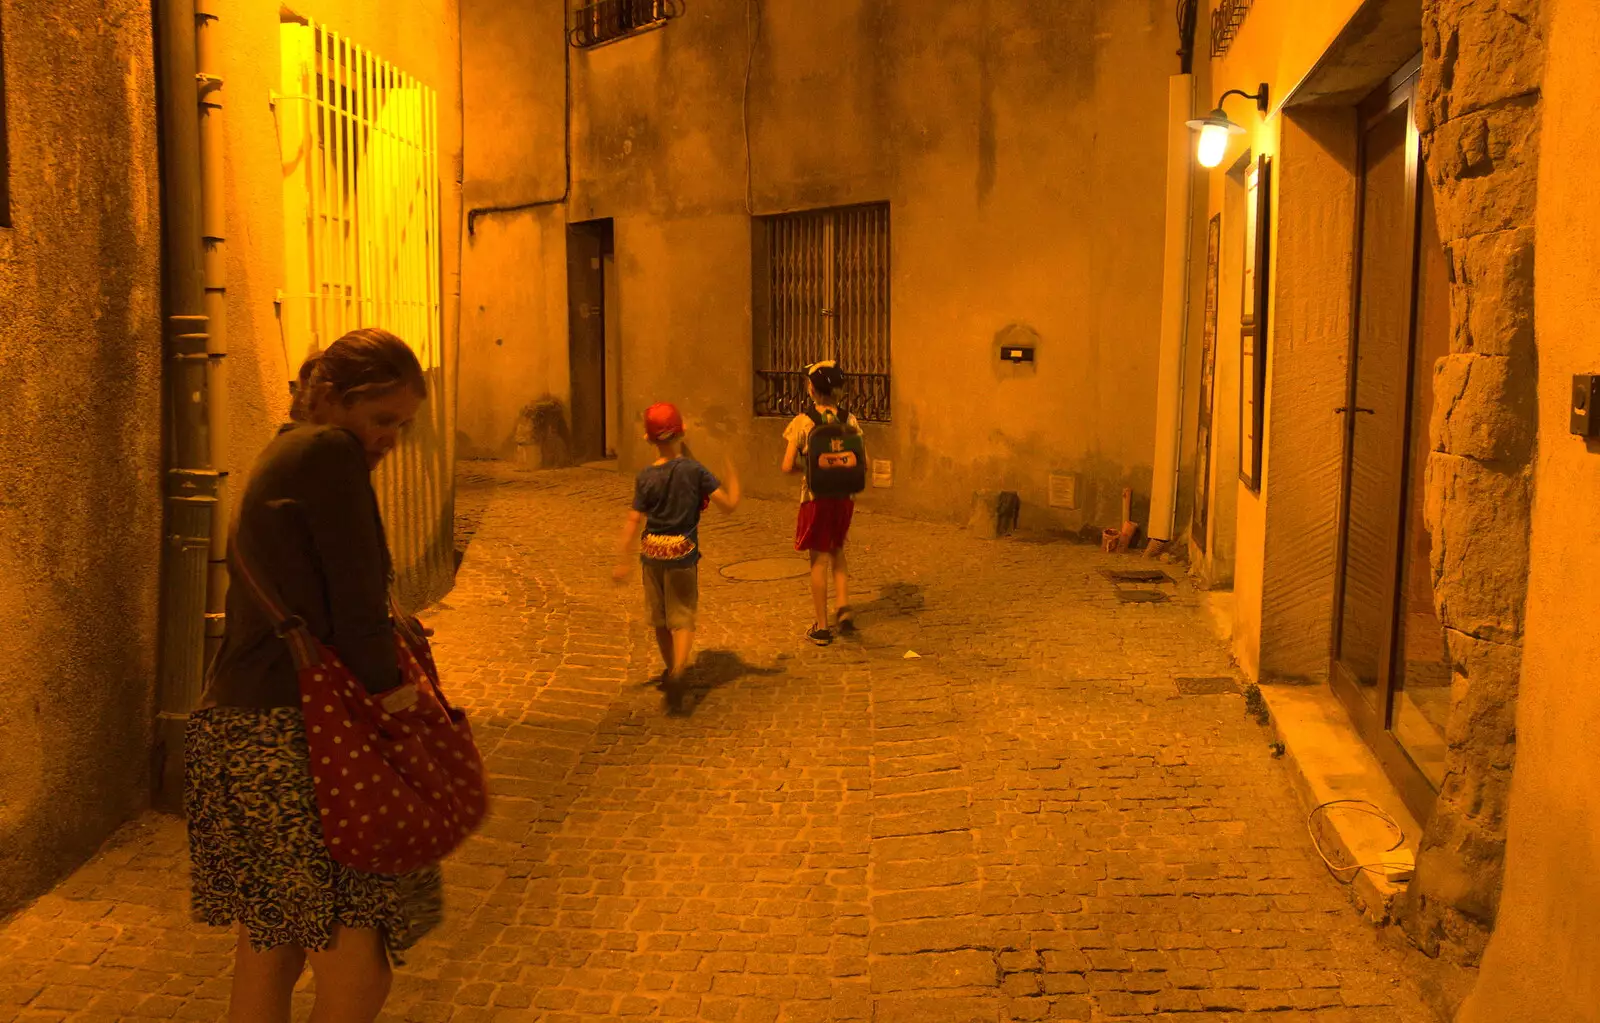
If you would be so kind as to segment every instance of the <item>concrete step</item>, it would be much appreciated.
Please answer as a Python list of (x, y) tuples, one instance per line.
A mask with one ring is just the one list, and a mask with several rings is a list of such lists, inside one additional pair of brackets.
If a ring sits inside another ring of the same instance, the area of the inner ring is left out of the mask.
[[(1394, 899), (1405, 890), (1422, 832), (1370, 749), (1360, 738), (1343, 705), (1327, 685), (1267, 684), (1259, 686), (1297, 792), (1308, 815), (1322, 807), (1311, 822), (1311, 830), (1325, 857), (1338, 866), (1370, 865), (1371, 869), (1330, 869), (1336, 878), (1351, 885), (1368, 920), (1381, 925), (1389, 920)], [(1370, 811), (1374, 808), (1387, 814), (1401, 830), (1398, 848), (1394, 827)]]

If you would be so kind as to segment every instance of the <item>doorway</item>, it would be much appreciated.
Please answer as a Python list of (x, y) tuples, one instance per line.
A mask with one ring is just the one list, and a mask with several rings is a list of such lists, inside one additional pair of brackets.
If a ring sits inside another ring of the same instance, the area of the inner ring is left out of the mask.
[(607, 219), (570, 224), (567, 231), (572, 442), (574, 459), (582, 464), (616, 458), (619, 428), (621, 367), (613, 220)]
[(1443, 631), (1435, 611), (1432, 592), (1431, 537), (1423, 516), (1434, 364), (1449, 351), (1448, 265), (1437, 232), (1432, 192), (1422, 172), (1419, 138), (1413, 117), (1421, 58), (1416, 59), (1359, 108), (1359, 192), (1355, 294), (1346, 400), (1340, 410), (1345, 441), (1331, 677), (1356, 725), (1419, 820), (1427, 820), (1443, 777), (1451, 677)]

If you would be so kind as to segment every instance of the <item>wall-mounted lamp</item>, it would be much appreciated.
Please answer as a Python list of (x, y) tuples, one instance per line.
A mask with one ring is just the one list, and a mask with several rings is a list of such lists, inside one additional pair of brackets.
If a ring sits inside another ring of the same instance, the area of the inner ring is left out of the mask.
[(1224, 102), (1232, 94), (1256, 101), (1259, 112), (1265, 116), (1269, 109), (1268, 85), (1262, 82), (1257, 93), (1251, 94), (1238, 89), (1228, 90), (1219, 99), (1218, 106), (1203, 118), (1188, 121), (1186, 125), (1199, 132), (1197, 160), (1203, 167), (1213, 168), (1219, 165), (1225, 157), (1230, 136), (1244, 133), (1246, 129), (1230, 120), (1223, 109)]

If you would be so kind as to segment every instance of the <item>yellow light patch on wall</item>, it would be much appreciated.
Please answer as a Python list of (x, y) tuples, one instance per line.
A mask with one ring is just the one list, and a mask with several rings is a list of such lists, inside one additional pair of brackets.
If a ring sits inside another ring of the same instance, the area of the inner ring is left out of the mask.
[(375, 326), (392, 331), (410, 344), (425, 371), (431, 397), (410, 432), (375, 475), (403, 604), (415, 608), (444, 595), (453, 577), (453, 491), (454, 429), (443, 337), (437, 96), (434, 90), (361, 45), (320, 25), (281, 25), (283, 92), (276, 104), (284, 170), (285, 280), (280, 297), (280, 324), (291, 374), (308, 354), (322, 350), (352, 328)]

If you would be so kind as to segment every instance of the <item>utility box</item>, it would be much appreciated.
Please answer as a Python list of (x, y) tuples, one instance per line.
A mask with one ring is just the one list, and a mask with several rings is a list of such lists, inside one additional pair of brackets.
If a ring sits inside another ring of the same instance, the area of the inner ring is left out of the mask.
[(1050, 507), (1076, 511), (1079, 507), (1079, 479), (1076, 473), (1053, 473), (1049, 475), (1048, 492), (1048, 503)]
[(1580, 374), (1573, 377), (1572, 398), (1570, 413), (1570, 430), (1573, 435), (1588, 438), (1600, 437), (1600, 423), (1596, 423), (1600, 415), (1600, 374)]

